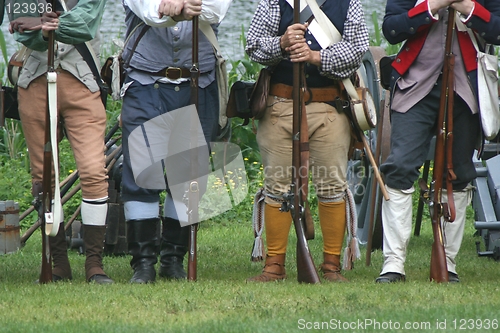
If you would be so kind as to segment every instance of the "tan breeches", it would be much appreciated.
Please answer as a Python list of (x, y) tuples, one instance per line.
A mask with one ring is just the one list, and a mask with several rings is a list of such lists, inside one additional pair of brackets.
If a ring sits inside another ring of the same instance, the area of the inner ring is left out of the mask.
[[(344, 192), (347, 187), (346, 177), (349, 145), (350, 145), (350, 126), (346, 114), (339, 114), (333, 106), (325, 103), (312, 103), (306, 106), (307, 116), (310, 153), (310, 173), (317, 195), (325, 197), (331, 197)], [(257, 140), (260, 150), (264, 169), (264, 183), (266, 194), (277, 197), (288, 191), (294, 171), (292, 167), (292, 122), (293, 104), (292, 100), (270, 96), (268, 102), (269, 106), (263, 119), (260, 120), (258, 125)], [(266, 203), (272, 203), (271, 199), (266, 196)]]
[[(71, 145), (79, 173), (82, 189), (82, 197), (88, 199), (106, 198), (108, 190), (107, 178), (105, 170), (104, 138), (106, 123), (106, 113), (100, 98), (100, 92), (91, 93), (86, 86), (69, 73), (63, 70), (58, 70), (57, 83), (57, 89), (58, 115), (60, 123), (63, 122), (65, 133)], [(45, 127), (47, 104), (47, 81), (45, 75), (33, 80), (27, 89), (19, 88), (18, 96), (21, 121), (29, 152), (32, 178), (34, 182), (41, 181), (43, 172), (43, 158), (45, 138)]]

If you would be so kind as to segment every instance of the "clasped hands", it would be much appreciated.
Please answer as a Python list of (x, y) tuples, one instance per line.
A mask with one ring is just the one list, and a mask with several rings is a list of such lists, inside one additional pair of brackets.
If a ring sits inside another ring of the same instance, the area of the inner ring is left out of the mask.
[(458, 12), (468, 17), (474, 7), (474, 4), (472, 0), (429, 0), (429, 7), (431, 11), (434, 15), (442, 8), (448, 7), (448, 6), (454, 9)]
[(23, 33), (26, 31), (42, 30), (42, 34), (46, 39), (48, 37), (49, 31), (53, 31), (58, 28), (60, 12), (46, 12), (40, 17), (20, 17), (15, 19), (10, 22), (9, 27), (9, 31), (11, 34), (15, 32)]
[(313, 64), (319, 67), (321, 65), (320, 52), (311, 50), (309, 46), (306, 41), (305, 34), (308, 27), (308, 23), (302, 24), (296, 23), (289, 26), (285, 32), (280, 38), (280, 48), (289, 54), (289, 58), (291, 62), (305, 62)]
[(161, 0), (159, 7), (159, 17), (168, 16), (172, 17), (175, 21), (192, 20), (194, 16), (198, 16), (201, 14), (202, 6), (202, 0)]

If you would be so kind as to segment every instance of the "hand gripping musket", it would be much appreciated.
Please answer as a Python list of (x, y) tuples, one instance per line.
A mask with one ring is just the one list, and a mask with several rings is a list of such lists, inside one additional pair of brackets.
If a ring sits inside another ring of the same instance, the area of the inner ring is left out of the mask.
[[(304, 202), (306, 198), (303, 195), (303, 191), (308, 185), (308, 173), (307, 162), (304, 167), (302, 159), (308, 158), (308, 150), (307, 121), (305, 112), (304, 89), (303, 85), (304, 81), (304, 67), (303, 63), (293, 63), (293, 114), (292, 147), (293, 180), (290, 186), (290, 190), (285, 196), (285, 200), (281, 209), (283, 211), (290, 211), (292, 216), (297, 238), (296, 256), (297, 258), (297, 280), (301, 283), (320, 283), (319, 277), (317, 272), (308, 247), (305, 230), (306, 212)], [(294, 23), (300, 23), (300, 0), (294, 0)]]
[[(197, 277), (197, 238), (198, 218), (199, 188), (198, 179), (191, 179), (186, 195), (187, 199), (188, 219), (190, 229), (189, 240), (188, 264), (187, 277), (188, 281), (196, 281)], [(198, 81), (199, 77), (198, 50), (199, 25), (198, 16), (192, 18), (192, 56), (191, 79), (190, 83), (191, 91), (191, 103), (195, 105), (198, 111)], [(191, 153), (192, 155), (190, 160), (191, 166), (191, 174), (197, 178), (198, 159), (197, 150), (191, 147)], [(197, 137), (196, 122), (191, 120), (191, 141), (196, 143)]]
[[(448, 222), (453, 222), (455, 215), (455, 208), (453, 202), (453, 192), (451, 180), (456, 179), (453, 169), (452, 161), (453, 125), (454, 81), (454, 72), (455, 56), (452, 50), (452, 42), (455, 29), (455, 10), (449, 7), (448, 10), (448, 22), (445, 49), (445, 54), (442, 77), (441, 95), (437, 125), (436, 142), (434, 158), (434, 167), (432, 181), (429, 189), (427, 187), (426, 180), (420, 179), (419, 183), (423, 194), (423, 200), (428, 202), (431, 217), (433, 234), (433, 239), (430, 268), (430, 279), (439, 282), (448, 282), (448, 274), (441, 222), (442, 218)], [(448, 197), (448, 204), (442, 201), (443, 183), (445, 168), (446, 166), (446, 185)]]
[[(49, 235), (55, 235), (59, 229), (60, 217), (60, 213), (55, 215), (53, 209), (59, 211), (61, 207), (59, 203), (60, 197), (58, 179), (57, 150), (57, 112), (57, 102), (56, 98), (57, 88), (56, 83), (57, 79), (57, 75), (54, 68), (54, 50), (55, 40), (53, 31), (49, 31), (48, 41), (47, 102), (47, 106), (45, 126), (45, 134), (43, 160), (42, 193), (42, 199), (41, 204), (37, 202), (39, 214), (41, 220), (42, 238), (42, 262), (39, 283), (47, 283), (52, 281), (52, 266), (49, 239)], [(56, 180), (55, 195), (58, 202), (55, 203), (53, 208), (52, 177), (52, 164), (54, 164), (54, 168)], [(35, 198), (40, 198), (40, 193), (36, 193), (36, 185), (34, 189)], [(52, 8), (55, 8), (56, 0), (51, 1)]]

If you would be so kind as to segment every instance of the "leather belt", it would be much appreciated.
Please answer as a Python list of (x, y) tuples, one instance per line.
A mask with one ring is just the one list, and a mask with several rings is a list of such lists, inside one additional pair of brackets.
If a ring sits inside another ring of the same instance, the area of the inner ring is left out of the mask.
[(191, 76), (191, 72), (190, 70), (186, 68), (172, 67), (168, 67), (156, 72), (152, 72), (141, 70), (137, 70), (139, 71), (147, 73), (153, 76), (158, 76), (165, 77), (172, 80), (176, 80), (182, 78), (190, 78)]
[[(342, 98), (342, 94), (340, 88), (336, 86), (326, 86), (328, 87), (314, 88), (307, 88), (304, 94), (304, 99), (306, 103), (315, 102), (330, 102), (335, 100), (338, 98)], [(292, 95), (293, 87), (285, 84), (280, 83), (276, 83), (271, 85), (270, 94), (276, 96), (289, 99), (292, 99)]]

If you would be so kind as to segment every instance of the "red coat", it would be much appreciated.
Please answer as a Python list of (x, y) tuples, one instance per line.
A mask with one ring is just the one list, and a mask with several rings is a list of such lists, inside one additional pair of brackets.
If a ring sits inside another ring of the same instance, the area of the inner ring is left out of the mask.
[[(399, 75), (403, 75), (409, 68), (417, 57), (423, 46), (432, 24), (437, 21), (432, 17), (428, 11), (428, 0), (423, 1), (420, 5), (415, 6), (416, 0), (388, 0), (386, 7), (386, 13), (383, 24), (383, 33), (387, 40), (392, 44), (396, 44), (400, 42), (406, 41), (396, 58), (392, 64), (393, 67)], [(475, 31), (489, 43), (499, 45), (500, 43), (500, 1), (488, 1), (489, 10), (483, 6), (485, 0), (476, 0), (474, 9), (471, 16), (465, 23), (469, 27)], [(466, 71), (469, 73), (477, 69), (476, 55), (476, 51), (467, 32), (457, 32), (458, 39)]]

